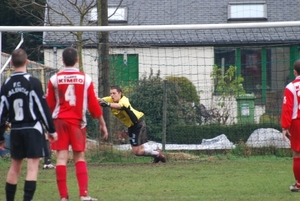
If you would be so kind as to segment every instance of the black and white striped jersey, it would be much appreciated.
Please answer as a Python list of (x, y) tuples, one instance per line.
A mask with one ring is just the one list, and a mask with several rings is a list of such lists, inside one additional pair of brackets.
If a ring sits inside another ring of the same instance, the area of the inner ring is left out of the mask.
[[(55, 129), (48, 105), (47, 104), (41, 83), (38, 79), (25, 72), (20, 72), (14, 73), (5, 81), (1, 87), (0, 98), (0, 112), (1, 122), (0, 127), (3, 128), (7, 119), (11, 124), (11, 129), (34, 128), (42, 122), (46, 128), (49, 133), (54, 133)], [(3, 135), (1, 131), (0, 136), (0, 142)]]

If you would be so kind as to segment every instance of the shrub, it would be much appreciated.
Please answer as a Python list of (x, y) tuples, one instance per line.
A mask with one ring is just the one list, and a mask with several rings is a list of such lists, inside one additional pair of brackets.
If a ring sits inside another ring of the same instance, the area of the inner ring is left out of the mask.
[(262, 115), (261, 114), (259, 121), (261, 123), (269, 123), (280, 124), (280, 116), (271, 114), (266, 114), (266, 113)]

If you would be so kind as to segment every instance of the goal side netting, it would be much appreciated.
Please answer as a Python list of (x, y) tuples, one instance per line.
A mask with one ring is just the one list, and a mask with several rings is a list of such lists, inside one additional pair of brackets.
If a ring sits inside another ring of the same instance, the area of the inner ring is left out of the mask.
[[(28, 72), (40, 78), (45, 89), (50, 76), (63, 68), (62, 57), (62, 52), (65, 47), (72, 46), (80, 50), (83, 71), (93, 78), (97, 95), (109, 95), (104, 93), (102, 85), (118, 85), (122, 87), (125, 95), (129, 97), (134, 108), (144, 112), (150, 140), (154, 141), (153, 146), (162, 146), (166, 149), (173, 150), (210, 150), (233, 149), (238, 143), (242, 142), (251, 147), (265, 147), (288, 148), (289, 144), (282, 141), (280, 129), (280, 116), (283, 91), (287, 83), (294, 79), (293, 74), (293, 64), (299, 55), (300, 33), (299, 22), (275, 22), (273, 23), (251, 23), (229, 24), (140, 26), (74, 27), (0, 27), (2, 37), (1, 78), (3, 82), (13, 72), (9, 62), (11, 51), (15, 48), (22, 37), (24, 41), (20, 47), (26, 50), (31, 61), (28, 66)], [(111, 119), (112, 143), (128, 145), (128, 139), (123, 126), (115, 119)], [(104, 43), (100, 33), (108, 33), (108, 40)], [(108, 47), (108, 55), (100, 51), (104, 47)], [(93, 139), (97, 139), (97, 134), (90, 133)], [(108, 82), (102, 82), (105, 76), (109, 78)], [(6, 39), (14, 37), (14, 41)], [(105, 66), (109, 69), (104, 71)]]

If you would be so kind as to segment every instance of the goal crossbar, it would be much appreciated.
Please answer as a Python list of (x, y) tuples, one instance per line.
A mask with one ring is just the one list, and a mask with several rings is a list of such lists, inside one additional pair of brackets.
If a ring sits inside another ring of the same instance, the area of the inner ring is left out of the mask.
[(119, 30), (126, 31), (151, 31), (174, 30), (201, 30), (224, 29), (235, 29), (238, 27), (239, 29), (256, 28), (261, 28), (294, 27), (300, 27), (300, 21), (283, 21), (279, 22), (269, 22), (247, 23), (240, 23), (218, 24), (202, 24), (168, 25), (145, 25), (123, 26), (0, 26), (0, 32), (4, 31), (9, 32), (30, 32), (49, 31), (53, 32), (70, 31), (79, 31), (98, 32), (121, 31)]

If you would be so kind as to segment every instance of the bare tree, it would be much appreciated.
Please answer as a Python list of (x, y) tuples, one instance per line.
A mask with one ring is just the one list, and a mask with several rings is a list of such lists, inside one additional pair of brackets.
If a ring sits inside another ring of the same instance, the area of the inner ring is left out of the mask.
[[(100, 57), (98, 57), (98, 83), (99, 83), (98, 87), (98, 91), (99, 97), (103, 97), (109, 95), (109, 60), (107, 59), (109, 55), (109, 39), (108, 32), (98, 32), (98, 55), (103, 55)], [(97, 25), (100, 26), (108, 26), (108, 5), (107, 0), (96, 0), (98, 1), (97, 6)], [(109, 134), (110, 133), (111, 133), (110, 119), (111, 117), (110, 113), (109, 108), (103, 108), (104, 110), (104, 118), (106, 122)]]
[[(109, 33), (107, 32), (98, 32), (98, 55), (101, 55), (98, 60), (98, 83), (99, 83), (98, 87), (98, 91), (99, 97), (101, 97), (109, 95), (110, 86), (109, 77), (109, 43)], [(97, 25), (100, 26), (108, 26), (108, 18), (112, 16), (108, 16), (108, 1), (106, 0), (97, 0)], [(111, 122), (111, 114), (109, 110), (111, 110), (108, 108), (104, 108), (104, 118), (106, 122), (109, 134), (112, 130), (110, 122)], [(111, 15), (114, 15), (117, 10), (121, 4), (122, 4), (123, 0), (120, 0), (119, 4), (116, 9), (114, 13)]]
[[(104, 26), (108, 26), (108, 4), (107, 0), (21, 0), (8, 0), (8, 4), (20, 15), (29, 15), (40, 21), (41, 25), (54, 26), (61, 26), (65, 25), (70, 26), (89, 26), (93, 25)], [(84, 38), (84, 33), (79, 31), (70, 33), (76, 38), (76, 47), (79, 53), (79, 68), (83, 73), (83, 61), (81, 52), (86, 44), (89, 43), (97, 44), (98, 54), (98, 95), (101, 97), (109, 95), (109, 32), (99, 32), (91, 38)], [(92, 9), (96, 8), (97, 10), (97, 22), (90, 20)], [(110, 112), (104, 112), (104, 117), (108, 125), (109, 134), (111, 129), (109, 124), (110, 120)], [(37, 7), (37, 10), (44, 13), (37, 15), (26, 8), (30, 7)], [(115, 12), (112, 14), (113, 16), (124, 0), (120, 0)], [(44, 18), (38, 17), (40, 16), (44, 16)]]
[[(89, 19), (91, 10), (97, 6), (97, 0), (84, 0), (80, 1), (76, 0), (21, 0), (8, 0), (8, 4), (20, 15), (30, 15), (43, 24), (49, 26), (57, 25), (80, 26), (87, 26), (91, 25)], [(79, 53), (81, 53), (84, 46), (83, 33), (81, 30), (76, 32), (70, 32), (75, 36), (76, 40), (76, 47)], [(29, 6), (38, 8), (36, 10), (40, 12), (44, 12), (44, 15), (33, 13), (27, 9)], [(79, 67), (80, 71), (84, 71), (83, 67), (83, 63), (82, 54), (79, 54)], [(46, 16), (43, 18), (39, 17), (41, 16)]]

